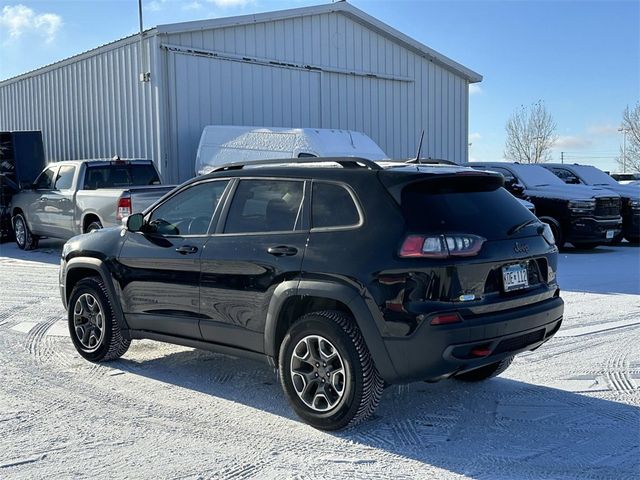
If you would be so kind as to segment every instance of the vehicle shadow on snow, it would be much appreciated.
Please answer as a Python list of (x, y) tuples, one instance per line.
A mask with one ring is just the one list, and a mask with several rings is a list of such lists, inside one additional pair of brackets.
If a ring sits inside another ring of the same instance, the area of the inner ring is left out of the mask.
[(51, 264), (59, 264), (62, 248), (65, 242), (64, 240), (50, 239), (41, 239), (37, 249), (26, 251), (19, 249), (15, 242), (0, 243), (0, 257)]
[[(467, 383), (451, 380), (434, 384), (416, 383), (406, 386), (394, 386), (385, 390), (380, 406), (372, 419), (351, 430), (329, 433), (338, 438), (476, 478), (510, 478), (530, 475), (548, 478), (577, 477), (587, 473), (599, 478), (633, 478), (640, 466), (638, 431), (640, 408), (580, 394), (501, 378), (480, 383)], [(183, 351), (139, 363), (132, 359), (121, 359), (116, 366), (127, 372), (245, 405), (301, 423), (291, 410), (272, 369), (258, 362), (199, 351)], [(363, 463), (367, 461), (365, 448), (363, 458), (343, 460)]]

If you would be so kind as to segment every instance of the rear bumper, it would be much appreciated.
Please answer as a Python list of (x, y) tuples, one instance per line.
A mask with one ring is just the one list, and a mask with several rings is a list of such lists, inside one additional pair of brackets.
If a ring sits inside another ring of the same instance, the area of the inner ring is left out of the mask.
[[(385, 345), (398, 376), (392, 383), (400, 383), (421, 380), (432, 380), (449, 377), (454, 374), (474, 369), (503, 359), (518, 353), (536, 348), (551, 338), (560, 328), (565, 303), (560, 297), (554, 297), (543, 302), (499, 313), (478, 316), (460, 323), (434, 326), (424, 323), (410, 337), (385, 339)], [(470, 352), (475, 349), (490, 349), (491, 355), (480, 357), (475, 356)]]
[[(574, 218), (569, 221), (565, 234), (566, 241), (571, 242), (582, 242), (589, 243), (593, 242), (604, 243), (610, 243), (616, 235), (622, 231), (622, 218), (620, 217), (605, 220), (588, 217), (582, 217), (580, 218)], [(607, 238), (607, 231), (613, 231), (613, 238)]]

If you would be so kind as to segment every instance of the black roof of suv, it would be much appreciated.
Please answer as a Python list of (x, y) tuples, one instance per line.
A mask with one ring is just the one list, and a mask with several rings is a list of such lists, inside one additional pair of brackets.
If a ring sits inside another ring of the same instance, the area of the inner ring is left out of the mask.
[(72, 341), (81, 355), (94, 362), (120, 357), (133, 339), (147, 338), (226, 353), (266, 359), (278, 367), (284, 391), (297, 414), (314, 427), (331, 430), (353, 425), (367, 418), (377, 406), (384, 384), (451, 378), (475, 382), (495, 376), (507, 368), (515, 354), (536, 348), (553, 336), (562, 322), (563, 306), (556, 281), (557, 251), (550, 230), (503, 188), (503, 176), (462, 167), (370, 162), (360, 158), (287, 160), (250, 165), (233, 165), (183, 184), (143, 213), (130, 216), (126, 228), (108, 229), (71, 239), (65, 246), (61, 266), (61, 296), (68, 311)]

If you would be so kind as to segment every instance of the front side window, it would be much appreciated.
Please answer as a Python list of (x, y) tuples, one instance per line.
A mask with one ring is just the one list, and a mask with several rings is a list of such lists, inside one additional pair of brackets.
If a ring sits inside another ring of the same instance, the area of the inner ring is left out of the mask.
[(49, 190), (53, 188), (54, 178), (54, 167), (50, 167), (45, 170), (40, 174), (36, 180), (35, 184), (35, 188), (39, 190)]
[(70, 189), (72, 185), (75, 172), (75, 166), (66, 165), (68, 166), (61, 166), (58, 171), (55, 182), (54, 188), (58, 190), (63, 190)]
[(569, 184), (579, 184), (581, 183), (578, 177), (574, 174), (568, 170), (561, 168), (552, 168), (553, 173), (566, 183)]
[(303, 197), (304, 181), (272, 180), (241, 180), (238, 185), (227, 217), (224, 233), (282, 232), (295, 230), (301, 220), (301, 206)]
[(345, 187), (336, 184), (320, 182), (314, 182), (312, 190), (312, 224), (313, 228), (329, 228), (355, 226), (360, 222), (360, 216), (357, 208), (351, 195)]
[(172, 236), (197, 235), (206, 235), (215, 210), (228, 184), (228, 180), (201, 183), (190, 187), (173, 196), (153, 211), (149, 219), (146, 232)]

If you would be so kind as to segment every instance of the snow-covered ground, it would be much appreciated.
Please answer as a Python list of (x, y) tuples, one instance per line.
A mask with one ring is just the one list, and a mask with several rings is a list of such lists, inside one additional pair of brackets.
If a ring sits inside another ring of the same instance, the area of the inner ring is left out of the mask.
[(56, 281), (61, 244), (48, 241), (36, 252), (21, 252), (10, 244), (0, 245), (0, 478), (275, 478), (279, 479), (344, 478), (478, 478), (489, 479), (536, 478), (623, 479), (640, 477), (640, 248), (625, 245), (583, 253), (570, 250), (561, 254), (559, 277), (566, 303), (565, 323), (556, 337), (536, 351), (521, 355), (501, 377), (478, 385), (448, 381), (435, 384), (420, 383), (387, 389), (375, 417), (354, 430), (334, 434), (319, 432), (299, 421), (290, 411), (271, 368), (260, 363), (148, 341), (135, 342), (122, 360), (106, 365), (92, 365), (76, 355), (68, 336)]

